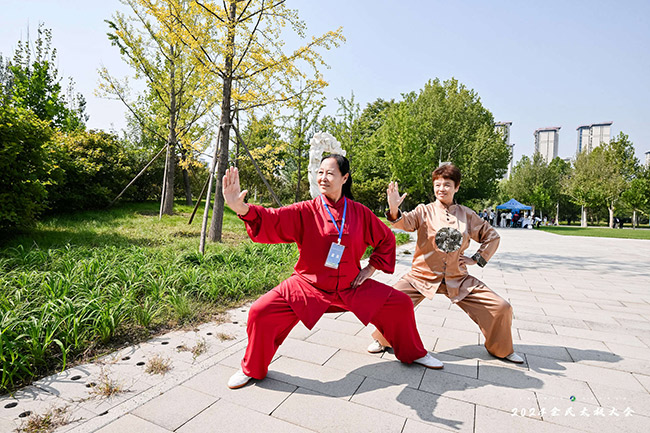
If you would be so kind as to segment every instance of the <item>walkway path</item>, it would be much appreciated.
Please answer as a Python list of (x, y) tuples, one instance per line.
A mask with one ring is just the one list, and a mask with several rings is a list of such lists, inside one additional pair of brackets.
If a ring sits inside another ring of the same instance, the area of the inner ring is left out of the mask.
[[(299, 324), (278, 352), (267, 378), (238, 390), (228, 390), (225, 382), (238, 366), (246, 343), (246, 308), (233, 310), (229, 324), (206, 324), (191, 332), (174, 332), (111, 355), (101, 364), (83, 365), (42, 380), (0, 401), (0, 432), (10, 432), (20, 424), (26, 412), (43, 413), (47, 408), (67, 406), (73, 422), (57, 431), (88, 432), (299, 432), (523, 432), (647, 432), (650, 421), (650, 241), (568, 237), (521, 229), (500, 229), (502, 240), (500, 250), (486, 268), (471, 268), (474, 274), (511, 302), (514, 308), (513, 334), (517, 350), (527, 361), (521, 367), (490, 357), (482, 346), (482, 334), (465, 314), (441, 295), (420, 305), (415, 315), (425, 346), (446, 363), (443, 371), (398, 363), (392, 354), (372, 355), (366, 352), (372, 329), (364, 327), (351, 313), (325, 315), (311, 331)], [(111, 398), (90, 398), (91, 383), (101, 384), (101, 372), (128, 390)], [(413, 244), (399, 248), (397, 270), (394, 276), (380, 275), (390, 285), (409, 268)], [(156, 353), (171, 361), (172, 370), (164, 375), (146, 374), (143, 367)], [(195, 358), (189, 351), (178, 351), (179, 346), (191, 348), (204, 341), (207, 351)]]

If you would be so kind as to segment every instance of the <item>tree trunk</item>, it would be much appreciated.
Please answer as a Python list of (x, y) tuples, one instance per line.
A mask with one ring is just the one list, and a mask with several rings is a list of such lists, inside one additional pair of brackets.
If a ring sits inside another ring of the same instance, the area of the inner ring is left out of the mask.
[(168, 215), (173, 215), (174, 188), (174, 182), (176, 159), (174, 151), (175, 144), (172, 140), (176, 137), (173, 137), (174, 134), (170, 130), (170, 135), (167, 147), (167, 154), (164, 181), (162, 208), (161, 214)]
[(297, 164), (297, 180), (295, 198), (294, 202), (299, 202), (300, 200), (300, 193), (301, 173), (301, 165), (300, 156), (299, 156)]
[(555, 216), (556, 225), (560, 226), (559, 225), (559, 202), (560, 201), (556, 202), (556, 218)]
[[(169, 215), (173, 215), (174, 188), (174, 184), (176, 160), (175, 149), (177, 142), (176, 130), (177, 116), (175, 77), (175, 68), (173, 62), (170, 68), (170, 103), (169, 114), (170, 112), (167, 155), (165, 171), (166, 173), (165, 180), (165, 184), (163, 189), (164, 193), (161, 210), (161, 214)], [(171, 51), (172, 57), (174, 51), (172, 46)]]
[[(190, 180), (188, 171), (185, 167), (185, 164), (183, 164), (182, 172), (186, 201), (187, 206), (193, 206), (192, 198), (192, 194)], [(181, 155), (181, 160), (185, 163), (187, 158), (186, 153), (181, 147), (180, 151)]]
[(199, 250), (202, 255), (205, 251), (205, 242), (207, 235), (207, 223), (210, 206), (212, 186), (214, 182), (214, 178), (216, 166), (216, 161), (218, 160), (219, 144), (222, 131), (222, 128), (218, 128), (218, 132), (217, 139), (215, 146), (214, 154), (212, 160), (212, 165), (210, 168), (210, 173), (208, 179), (208, 185), (206, 195), (206, 200), (204, 212), (202, 219), (202, 224), (201, 229)]
[(183, 168), (182, 170), (184, 186), (186, 199), (186, 203), (188, 206), (192, 206), (193, 204), (191, 186), (189, 176), (189, 174), (186, 168)]
[(637, 214), (636, 210), (633, 211), (632, 224), (632, 228), (635, 229), (637, 224)]
[(611, 208), (610, 206), (608, 206), (609, 220), (609, 225), (608, 223), (609, 228), (613, 228), (614, 209), (612, 204)]
[(581, 208), (581, 227), (587, 227), (587, 215), (586, 210), (584, 204)]
[(297, 178), (295, 198), (294, 202), (300, 202), (300, 192), (301, 174), (301, 170), (302, 148), (303, 143), (302, 136), (303, 138), (302, 127), (302, 119), (303, 118), (299, 119), (298, 128), (299, 133), (297, 147)]
[[(240, 141), (236, 139), (235, 156), (235, 160), (234, 158), (233, 164), (235, 168), (239, 168), (240, 152)], [(234, 114), (236, 119), (236, 123), (239, 127), (240, 123), (239, 122), (239, 111), (236, 107), (235, 109), (235, 113)]]
[(220, 124), (222, 128), (221, 140), (217, 164), (217, 169), (213, 212), (208, 237), (210, 241), (216, 242), (220, 242), (222, 238), (223, 219), (224, 207), (224, 201), (222, 190), (223, 177), (228, 166), (228, 161), (231, 107), (231, 100), (233, 56), (235, 37), (234, 25), (236, 18), (236, 2), (230, 3), (229, 20), (229, 24), (227, 38), (227, 43), (230, 48), (225, 58), (223, 85), (223, 95), (222, 99)]

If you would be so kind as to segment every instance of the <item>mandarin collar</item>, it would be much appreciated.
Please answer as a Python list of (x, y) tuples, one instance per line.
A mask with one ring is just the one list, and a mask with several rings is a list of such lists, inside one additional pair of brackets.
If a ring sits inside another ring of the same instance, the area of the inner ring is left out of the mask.
[[(452, 203), (447, 209), (451, 214), (453, 212), (451, 211), (455, 211), (458, 207), (458, 204), (456, 203)], [(434, 205), (434, 209), (439, 210), (436, 205)]]
[[(338, 210), (339, 209), (343, 209), (345, 201), (344, 199), (346, 197), (342, 194), (338, 201), (335, 202), (329, 198), (324, 194), (321, 194), (328, 206), (332, 207)], [(317, 200), (320, 201), (320, 197), (318, 197)]]

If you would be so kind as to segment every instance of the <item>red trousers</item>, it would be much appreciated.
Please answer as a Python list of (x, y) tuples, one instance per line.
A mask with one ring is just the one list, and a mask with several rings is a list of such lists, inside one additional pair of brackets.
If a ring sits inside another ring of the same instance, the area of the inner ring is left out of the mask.
[[(244, 357), (241, 363), (243, 372), (250, 377), (257, 379), (263, 379), (267, 374), (269, 365), (279, 347), (299, 320), (287, 301), (274, 289), (259, 298), (251, 307), (247, 321), (248, 344)], [(413, 304), (409, 296), (394, 289), (383, 305), (370, 321), (392, 345), (396, 358), (405, 363), (411, 363), (427, 354), (416, 327)], [(339, 296), (330, 306), (348, 309)]]

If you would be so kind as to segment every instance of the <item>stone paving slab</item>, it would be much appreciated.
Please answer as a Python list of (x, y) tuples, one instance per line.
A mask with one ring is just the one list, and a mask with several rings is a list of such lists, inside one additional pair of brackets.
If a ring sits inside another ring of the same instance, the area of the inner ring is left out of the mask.
[[(56, 432), (203, 432), (208, 431), (259, 432), (444, 432), (646, 432), (650, 423), (650, 282), (650, 241), (566, 237), (530, 230), (500, 229), (502, 239), (499, 251), (485, 268), (472, 267), (470, 271), (514, 306), (513, 333), (515, 348), (526, 361), (518, 366), (490, 356), (482, 346), (483, 336), (464, 312), (439, 295), (418, 305), (415, 317), (425, 346), (447, 364), (441, 372), (398, 363), (391, 350), (382, 354), (368, 354), (365, 349), (371, 341), (372, 326), (366, 327), (351, 313), (326, 314), (312, 330), (298, 324), (273, 359), (267, 378), (235, 391), (226, 387), (227, 378), (238, 368), (246, 346), (247, 305), (231, 310), (225, 323), (207, 323), (189, 331), (176, 331), (115, 352), (93, 364), (81, 365), (40, 380), (10, 396), (0, 396), (0, 433), (10, 432), (20, 426), (26, 413), (42, 414), (50, 408), (67, 406), (73, 422)], [(108, 399), (88, 396), (103, 372), (123, 385), (129, 391)], [(399, 247), (396, 274), (375, 276), (390, 285), (409, 269), (414, 244)], [(156, 354), (170, 361), (173, 369), (163, 376), (144, 373), (144, 364)], [(203, 341), (207, 351), (195, 357), (185, 349)]]
[(353, 336), (325, 330), (319, 330), (308, 337), (307, 341), (312, 343), (335, 348), (367, 354), (366, 348), (368, 347), (369, 336), (364, 337), (355, 335)]
[(331, 433), (350, 432), (400, 432), (405, 422), (405, 418), (390, 413), (381, 409), (377, 409), (356, 403), (334, 398), (306, 389), (300, 388), (294, 393), (274, 412), (273, 416), (277, 418), (318, 432)]
[(396, 384), (403, 384), (409, 387), (417, 389), (421, 383), (425, 368), (415, 365), (407, 365), (380, 357), (375, 354), (362, 354), (341, 350), (328, 361), (325, 366), (358, 375), (362, 377), (370, 377)]
[(235, 373), (235, 369), (219, 365), (216, 365), (197, 375), (184, 383), (186, 387), (212, 396), (225, 399), (231, 402), (265, 414), (269, 414), (275, 410), (297, 387), (285, 382), (280, 382), (271, 378), (266, 378), (269, 380), (257, 381), (244, 388), (240, 389), (238, 393), (233, 392), (225, 386), (229, 377)]
[(96, 431), (99, 433), (121, 433), (129, 431), (131, 432), (148, 433), (168, 433), (170, 430), (165, 429), (155, 424), (137, 417), (131, 414), (127, 414), (123, 417), (120, 418)]
[(269, 372), (267, 378), (271, 378), (283, 383), (291, 384), (304, 389), (308, 389), (325, 395), (347, 399), (353, 395), (363, 381), (364, 377), (354, 370), (350, 371), (346, 371), (325, 366), (315, 365), (311, 363), (291, 358), (283, 357), (272, 363), (272, 368)]
[(461, 432), (472, 432), (474, 427), (474, 405), (471, 403), (441, 396), (424, 391), (410, 388), (403, 385), (395, 385), (377, 379), (367, 378), (352, 399), (352, 401), (360, 404), (403, 417), (412, 419)]
[[(525, 402), (527, 407), (536, 402), (536, 396), (532, 390), (541, 386), (541, 381), (535, 383), (531, 380), (530, 387), (526, 389), (514, 388), (510, 384), (500, 385), (479, 379), (464, 377), (460, 381), (458, 376), (442, 371), (426, 371), (419, 389), (434, 394), (457, 400), (507, 411)], [(512, 370), (508, 372), (513, 376), (524, 374)]]
[(272, 417), (224, 400), (220, 400), (191, 420), (175, 431), (181, 433), (202, 433), (214, 431), (222, 431), (232, 433), (249, 433), (252, 431), (262, 432), (287, 433), (304, 433), (312, 431), (286, 421), (281, 420), (277, 417)]
[(193, 418), (217, 401), (218, 397), (213, 396), (197, 391), (185, 386), (177, 386), (139, 407), (131, 413), (137, 416), (168, 430), (173, 431), (187, 423), (187, 421)]

